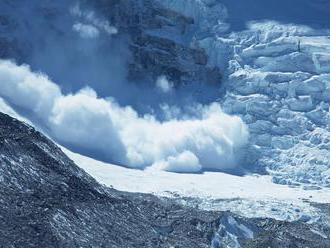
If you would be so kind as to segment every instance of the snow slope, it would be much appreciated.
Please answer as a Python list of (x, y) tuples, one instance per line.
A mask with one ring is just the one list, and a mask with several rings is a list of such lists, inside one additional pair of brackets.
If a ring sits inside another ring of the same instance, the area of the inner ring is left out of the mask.
[[(291, 187), (273, 183), (270, 176), (265, 176), (253, 175), (241, 177), (217, 172), (208, 172), (201, 174), (181, 174), (149, 169), (150, 170), (135, 170), (101, 162), (72, 152), (64, 148), (61, 149), (79, 166), (95, 178), (101, 183), (119, 190), (133, 192), (152, 193), (159, 196), (178, 197), (178, 196), (199, 199), (196, 203), (202, 208), (208, 209), (229, 210), (245, 216), (254, 217), (271, 217), (282, 220), (294, 220), (306, 218), (307, 220), (315, 221), (320, 214), (311, 206), (309, 201), (321, 203), (330, 203), (330, 189), (324, 189), (316, 191), (305, 190), (299, 187)], [(186, 202), (191, 205), (191, 200)]]

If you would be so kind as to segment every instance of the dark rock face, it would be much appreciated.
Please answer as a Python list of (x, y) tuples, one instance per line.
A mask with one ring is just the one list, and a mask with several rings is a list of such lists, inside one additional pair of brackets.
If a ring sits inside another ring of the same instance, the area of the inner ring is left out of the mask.
[[(213, 85), (221, 82), (220, 68), (208, 66), (208, 57), (203, 49), (193, 46), (194, 19), (168, 9), (164, 9), (157, 1), (149, 0), (138, 1), (134, 0), (105, 0), (93, 1), (89, 0), (71, 1), (71, 0), (55, 3), (33, 0), (31, 14), (35, 19), (33, 25), (40, 23), (40, 32), (29, 37), (34, 32), (38, 32), (38, 26), (31, 28), (29, 15), (12, 18), (11, 12), (18, 8), (24, 10), (26, 2), (16, 1), (0, 3), (4, 10), (0, 12), (0, 58), (13, 58), (20, 62), (34, 64), (34, 53), (51, 39), (57, 42), (63, 42), (64, 49), (68, 50), (67, 43), (78, 42), (73, 38), (72, 26), (74, 22), (70, 14), (70, 10), (76, 3), (80, 3), (82, 9), (93, 10), (119, 30), (115, 38), (110, 38), (102, 46), (103, 53), (113, 53), (113, 44), (117, 38), (120, 43), (127, 43), (126, 51), (121, 54), (125, 57), (127, 80), (135, 82), (147, 82), (154, 83), (159, 76), (165, 76), (176, 85), (192, 83), (204, 83)], [(23, 23), (18, 22), (15, 18), (23, 18)], [(82, 44), (77, 43), (77, 47)]]
[[(247, 240), (242, 241), (242, 247), (252, 248), (275, 247), (295, 247), (299, 248), (310, 247), (320, 247), (324, 248), (329, 247), (330, 243), (329, 237), (328, 236), (330, 233), (329, 227), (325, 227), (321, 228), (322, 232), (320, 231), (321, 235), (316, 233), (315, 230), (320, 230), (320, 229), (314, 227), (299, 223), (282, 222), (273, 220), (258, 220), (257, 226), (263, 231), (254, 239)], [(325, 238), (325, 234), (328, 238)]]
[(218, 84), (221, 80), (220, 68), (212, 67), (207, 66), (208, 58), (204, 49), (192, 46), (192, 37), (194, 28), (195, 20), (172, 10), (165, 9), (156, 2), (158, 1), (148, 0), (137, 1), (135, 0), (105, 0), (93, 2), (84, 0), (86, 3), (94, 5), (114, 26), (116, 26), (121, 34), (127, 34), (130, 38), (129, 48), (132, 55), (129, 64), (129, 80), (146, 80), (146, 75), (155, 81), (158, 76), (163, 75), (168, 77), (168, 79), (178, 84), (184, 84), (196, 82), (200, 82), (212, 84)]

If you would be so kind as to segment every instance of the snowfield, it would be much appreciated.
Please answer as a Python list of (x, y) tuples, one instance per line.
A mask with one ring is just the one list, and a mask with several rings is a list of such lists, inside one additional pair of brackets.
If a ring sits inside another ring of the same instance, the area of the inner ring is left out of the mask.
[(109, 186), (121, 191), (134, 192), (151, 193), (159, 196), (176, 197), (185, 197), (198, 198), (197, 203), (201, 208), (221, 210), (229, 210), (242, 215), (252, 217), (271, 217), (282, 220), (295, 220), (304, 218), (308, 221), (316, 221), (319, 217), (319, 213), (312, 206), (309, 202), (326, 203), (330, 203), (330, 189), (326, 188), (318, 190), (307, 190), (302, 187), (293, 187), (273, 183), (271, 176), (250, 175), (248, 176), (238, 176), (217, 172), (206, 172), (202, 174), (187, 174), (173, 173), (154, 169), (138, 170), (131, 169), (102, 162), (72, 152), (62, 147), (63, 151), (79, 166), (95, 178), (102, 184)]
[[(290, 186), (277, 184), (273, 182), (272, 176), (262, 176), (257, 174), (245, 176), (239, 176), (218, 172), (206, 172), (202, 174), (195, 174), (173, 173), (153, 168), (142, 170), (131, 169), (116, 165), (105, 163), (73, 152), (63, 147), (61, 147), (70, 159), (92, 176), (100, 183), (118, 190), (130, 192), (151, 193), (159, 196), (172, 197), (184, 204), (192, 204), (201, 208), (211, 210), (228, 210), (246, 217), (269, 217), (281, 220), (286, 220), (290, 221), (299, 220), (310, 222), (322, 221), (326, 222), (330, 220), (324, 219), (318, 209), (313, 207), (312, 203), (330, 203), (330, 189), (318, 187), (317, 190), (310, 188), (308, 184), (304, 186)], [(18, 114), (4, 101), (0, 98), (0, 111), (32, 125), (32, 123)]]

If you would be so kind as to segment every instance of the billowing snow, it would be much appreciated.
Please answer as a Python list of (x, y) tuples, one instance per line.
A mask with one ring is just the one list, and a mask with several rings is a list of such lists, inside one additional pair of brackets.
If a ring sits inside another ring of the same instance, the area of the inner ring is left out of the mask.
[(31, 113), (33, 118), (39, 118), (41, 124), (47, 128), (50, 136), (62, 142), (71, 144), (82, 149), (99, 152), (109, 160), (129, 167), (141, 169), (148, 167), (155, 167), (169, 171), (182, 172), (199, 172), (203, 170), (225, 170), (236, 171), (239, 159), (240, 151), (246, 145), (249, 134), (245, 124), (239, 117), (225, 114), (218, 103), (213, 103), (207, 106), (194, 104), (194, 115), (173, 116), (170, 120), (160, 121), (150, 114), (141, 116), (131, 106), (120, 106), (114, 99), (100, 98), (92, 88), (85, 88), (74, 94), (64, 95), (58, 85), (53, 82), (46, 76), (40, 73), (32, 72), (29, 66), (23, 65), (19, 66), (10, 61), (0, 59), (0, 96)]
[(165, 76), (162, 76), (158, 77), (158, 78), (156, 82), (156, 87), (160, 90), (165, 93), (170, 93), (172, 90), (174, 86), (172, 82), (170, 82)]

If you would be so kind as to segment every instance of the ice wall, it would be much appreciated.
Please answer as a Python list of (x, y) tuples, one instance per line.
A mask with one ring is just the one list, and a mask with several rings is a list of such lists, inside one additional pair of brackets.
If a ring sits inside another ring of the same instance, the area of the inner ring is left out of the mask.
[(216, 57), (221, 57), (223, 49), (229, 51), (229, 55), (225, 97), (220, 100), (225, 110), (232, 114), (239, 114), (248, 125), (251, 133), (250, 143), (253, 151), (250, 156), (258, 169), (264, 168), (274, 176), (274, 181), (282, 184), (303, 185), (308, 188), (317, 188), (321, 186), (330, 187), (330, 141), (329, 137), (330, 125), (330, 72), (329, 67), (330, 45), (329, 30), (316, 30), (309, 27), (290, 24), (282, 24), (270, 21), (250, 23), (249, 29), (241, 32), (234, 32), (226, 37), (217, 38), (209, 37), (199, 42), (214, 58), (215, 63), (219, 63)]

